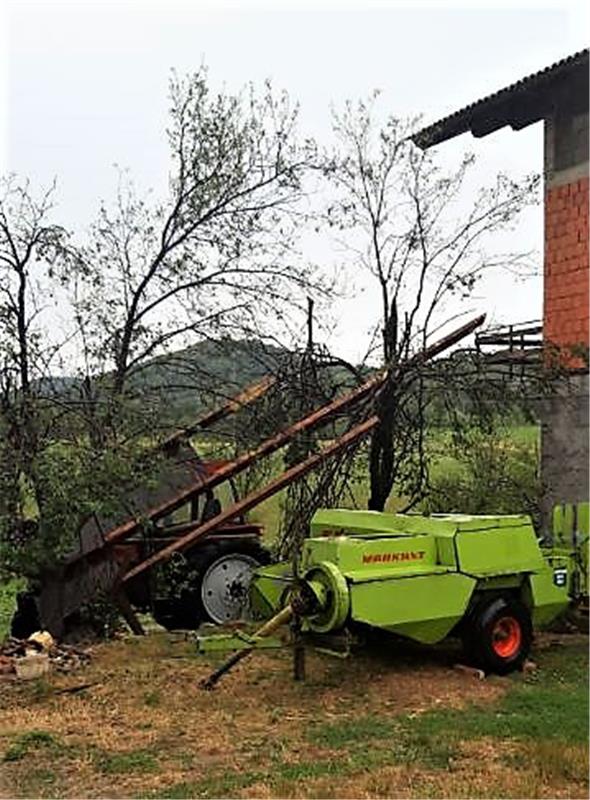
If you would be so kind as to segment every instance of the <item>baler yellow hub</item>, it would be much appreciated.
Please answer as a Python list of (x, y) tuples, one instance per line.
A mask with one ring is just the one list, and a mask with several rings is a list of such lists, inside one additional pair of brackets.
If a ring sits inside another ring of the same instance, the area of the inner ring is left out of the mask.
[(324, 633), (341, 628), (347, 620), (350, 609), (350, 599), (348, 586), (345, 578), (335, 565), (327, 560), (309, 568), (304, 575), (304, 581), (315, 600), (312, 612), (305, 616), (305, 623), (308, 628), (319, 633)]

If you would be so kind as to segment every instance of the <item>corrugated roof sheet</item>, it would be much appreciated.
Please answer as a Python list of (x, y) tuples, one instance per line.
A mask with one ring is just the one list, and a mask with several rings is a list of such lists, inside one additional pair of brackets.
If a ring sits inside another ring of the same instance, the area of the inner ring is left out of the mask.
[(519, 129), (541, 119), (547, 111), (551, 90), (576, 74), (585, 82), (585, 101), (588, 108), (588, 79), (589, 49), (584, 49), (557, 62), (457, 111), (419, 131), (411, 137), (415, 144), (424, 149), (471, 130), (474, 136), (484, 136), (506, 125)]

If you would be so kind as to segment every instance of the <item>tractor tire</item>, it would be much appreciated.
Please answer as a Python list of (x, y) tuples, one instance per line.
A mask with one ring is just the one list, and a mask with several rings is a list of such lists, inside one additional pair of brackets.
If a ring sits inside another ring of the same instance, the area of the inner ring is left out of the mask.
[(204, 622), (218, 623), (236, 621), (241, 618), (246, 607), (249, 576), (252, 570), (269, 563), (271, 554), (258, 542), (227, 542), (222, 544), (212, 543), (198, 546), (188, 554), (191, 569), (196, 575), (190, 586), (184, 590), (178, 598), (159, 599), (153, 605), (153, 615), (157, 623), (169, 630), (195, 630)]
[(504, 675), (521, 668), (529, 653), (533, 636), (531, 615), (527, 607), (515, 598), (497, 596), (492, 599), (486, 600), (474, 608), (466, 622), (463, 640), (466, 652), (470, 661), (487, 672)]

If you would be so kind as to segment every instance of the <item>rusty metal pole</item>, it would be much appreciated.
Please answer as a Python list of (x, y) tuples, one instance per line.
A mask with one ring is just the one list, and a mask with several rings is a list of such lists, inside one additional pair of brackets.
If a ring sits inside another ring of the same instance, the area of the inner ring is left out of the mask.
[[(169, 513), (194, 497), (205, 492), (207, 488), (211, 489), (250, 466), (259, 459), (276, 451), (298, 434), (320, 426), (338, 414), (353, 406), (381, 388), (386, 378), (386, 372), (382, 369), (360, 386), (341, 397), (324, 406), (263, 442), (255, 449), (240, 456), (206, 477), (199, 479), (188, 489), (182, 491), (175, 497), (148, 511), (146, 517), (153, 520)], [(408, 367), (429, 360), (460, 341), (483, 323), (486, 315), (481, 315), (417, 353), (401, 365)], [(105, 536), (106, 544), (122, 539), (137, 530), (141, 523), (141, 519), (132, 519), (109, 531)]]
[[(373, 415), (364, 422), (357, 425), (322, 451), (291, 468), (261, 489), (248, 496), (134, 567), (122, 579), (123, 583), (170, 556), (173, 552), (180, 551), (235, 517), (250, 510), (294, 481), (306, 474), (327, 458), (349, 447), (362, 439), (380, 423), (379, 416)], [(207, 480), (200, 482), (198, 488), (185, 493), (184, 500), (207, 487), (212, 488), (213, 483), (224, 480), (252, 463), (258, 457), (275, 451), (293, 436), (331, 418), (336, 411), (341, 411), (380, 388), (385, 379), (385, 373), (380, 372), (354, 391), (322, 408), (263, 443), (255, 450), (240, 457)], [(472, 332), (485, 321), (485, 315), (481, 315), (419, 352), (404, 362), (405, 368), (422, 363), (443, 352)], [(131, 524), (127, 523), (120, 528), (106, 534), (105, 541), (112, 541), (124, 535), (123, 529)], [(137, 526), (139, 522), (135, 521), (131, 525)]]
[(147, 559), (135, 566), (123, 576), (122, 581), (125, 582), (154, 565), (166, 559), (174, 552), (181, 551), (194, 542), (217, 528), (225, 522), (255, 507), (300, 477), (306, 474), (326, 459), (350, 447), (370, 433), (379, 424), (379, 418), (375, 415), (364, 422), (356, 426), (323, 450), (291, 468), (275, 479), (260, 489), (252, 493), (223, 511), (215, 517), (203, 523), (194, 530), (158, 551)]

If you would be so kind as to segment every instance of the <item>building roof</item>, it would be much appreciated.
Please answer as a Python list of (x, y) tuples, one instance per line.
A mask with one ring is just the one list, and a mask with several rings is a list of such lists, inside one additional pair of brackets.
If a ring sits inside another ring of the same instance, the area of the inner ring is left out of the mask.
[(414, 134), (411, 138), (416, 145), (425, 149), (469, 131), (476, 137), (482, 137), (507, 125), (518, 130), (542, 119), (550, 113), (558, 96), (566, 92), (588, 109), (588, 87), (589, 49), (584, 49), (557, 62), (457, 111)]

